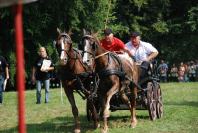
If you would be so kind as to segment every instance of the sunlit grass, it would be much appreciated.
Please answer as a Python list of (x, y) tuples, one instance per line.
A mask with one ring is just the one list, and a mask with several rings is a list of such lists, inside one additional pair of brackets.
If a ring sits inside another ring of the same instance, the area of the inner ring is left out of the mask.
[[(109, 119), (110, 133), (123, 133), (121, 132), (130, 133), (134, 132), (143, 133), (143, 132), (150, 133), (197, 133), (198, 131), (198, 83), (167, 83), (165, 84), (161, 84), (163, 94), (164, 110), (164, 117), (155, 121), (150, 121), (148, 115), (148, 111), (137, 111), (138, 123), (137, 127), (134, 129), (129, 128), (130, 115), (129, 111), (119, 111), (111, 112), (111, 116)], [(35, 95), (35, 90), (26, 91), (26, 111), (25, 109), (26, 115), (27, 133), (68, 133), (73, 132), (73, 118), (70, 106), (67, 99), (65, 95), (63, 95), (63, 104), (61, 101), (61, 97), (60, 89), (51, 89), (50, 94), (50, 103), (46, 104), (43, 102), (39, 105), (35, 104), (36, 100)], [(4, 92), (4, 104), (0, 106), (0, 132), (5, 133), (11, 133), (18, 132), (17, 125), (17, 92)], [(76, 93), (76, 101), (79, 109), (81, 122), (82, 133), (99, 133), (101, 129), (93, 130), (92, 127), (92, 123), (86, 120), (85, 101)], [(44, 98), (44, 89), (42, 92), (42, 98)]]

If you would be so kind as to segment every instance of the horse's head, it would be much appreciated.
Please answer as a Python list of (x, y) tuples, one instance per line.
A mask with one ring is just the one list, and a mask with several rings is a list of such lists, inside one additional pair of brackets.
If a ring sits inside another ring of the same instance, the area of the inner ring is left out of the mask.
[(94, 65), (95, 56), (96, 52), (97, 45), (97, 41), (95, 37), (89, 34), (86, 34), (85, 31), (82, 39), (82, 43), (80, 44), (80, 48), (83, 52), (83, 63), (89, 66), (89, 67), (93, 67)]
[(69, 57), (69, 54), (68, 56), (70, 49), (71, 51), (72, 45), (72, 41), (70, 37), (67, 33), (63, 32), (62, 32), (58, 29), (57, 28), (58, 35), (59, 33), (58, 38), (56, 42), (56, 48), (59, 55), (60, 65), (66, 65), (68, 61)]

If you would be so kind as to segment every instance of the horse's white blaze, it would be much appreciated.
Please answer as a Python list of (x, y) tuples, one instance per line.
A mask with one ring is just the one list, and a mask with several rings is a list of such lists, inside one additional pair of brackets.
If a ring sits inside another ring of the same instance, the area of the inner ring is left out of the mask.
[(61, 50), (62, 48), (60, 59), (63, 60), (65, 56), (65, 52), (63, 51), (64, 49), (64, 44), (62, 39), (61, 42)]
[[(88, 61), (89, 54), (86, 52), (85, 52), (83, 56), (83, 62), (85, 63), (89, 62)], [(89, 51), (88, 50), (88, 42), (89, 44), (88, 40), (85, 40), (86, 43), (85, 44), (84, 51)]]

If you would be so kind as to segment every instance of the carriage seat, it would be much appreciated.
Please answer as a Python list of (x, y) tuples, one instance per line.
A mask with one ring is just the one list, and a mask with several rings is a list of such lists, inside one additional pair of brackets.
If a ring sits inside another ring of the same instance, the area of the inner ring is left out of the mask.
[(155, 60), (153, 60), (149, 62), (145, 61), (141, 62), (143, 63), (136, 64), (139, 66), (140, 70), (140, 80), (141, 80), (147, 77), (157, 77), (158, 76), (157, 71), (157, 61)]

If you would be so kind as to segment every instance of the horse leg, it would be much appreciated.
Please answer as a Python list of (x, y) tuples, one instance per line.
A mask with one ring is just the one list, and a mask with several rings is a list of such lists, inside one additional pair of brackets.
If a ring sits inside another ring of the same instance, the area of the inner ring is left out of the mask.
[(74, 116), (75, 126), (74, 132), (76, 133), (80, 133), (81, 132), (80, 129), (80, 125), (79, 114), (78, 109), (75, 102), (73, 91), (71, 88), (67, 87), (66, 89), (65, 87), (65, 92), (70, 103), (71, 104), (73, 116)]
[(134, 128), (135, 128), (137, 124), (136, 111), (135, 113), (136, 109), (136, 103), (137, 91), (137, 87), (134, 87), (133, 90), (133, 94), (131, 102), (132, 111), (131, 109), (132, 113), (131, 118), (131, 127)]
[(131, 118), (133, 118), (133, 111), (134, 113), (132, 106), (132, 105), (129, 99), (126, 95), (124, 91), (125, 87), (126, 86), (122, 87), (120, 94), (121, 92), (121, 95), (120, 95), (123, 102), (128, 106), (131, 113)]
[(95, 129), (99, 127), (100, 126), (99, 122), (99, 118), (96, 107), (95, 106), (92, 100), (89, 104), (89, 106), (92, 112), (92, 118), (94, 122), (94, 127)]
[(103, 125), (102, 133), (107, 133), (108, 131), (108, 125), (107, 120), (108, 122), (108, 118), (110, 115), (110, 110), (109, 112), (110, 105), (110, 101), (113, 95), (117, 92), (118, 92), (119, 86), (119, 81), (117, 82), (115, 82), (111, 89), (107, 92), (106, 97), (105, 99), (104, 97), (104, 106), (103, 117), (104, 127)]
[[(136, 103), (137, 93), (137, 89), (138, 89), (136, 85), (135, 84), (132, 88), (132, 85), (130, 89), (132, 93), (131, 106), (132, 110), (131, 110), (132, 112), (131, 115), (132, 113), (131, 118), (131, 127), (134, 128), (135, 128), (137, 124), (136, 111)], [(139, 76), (140, 78), (139, 74), (140, 76), (140, 71), (141, 71), (139, 67), (137, 66), (132, 67), (134, 68), (134, 70), (132, 75), (133, 79), (132, 77), (134, 83), (137, 84), (138, 84)]]

